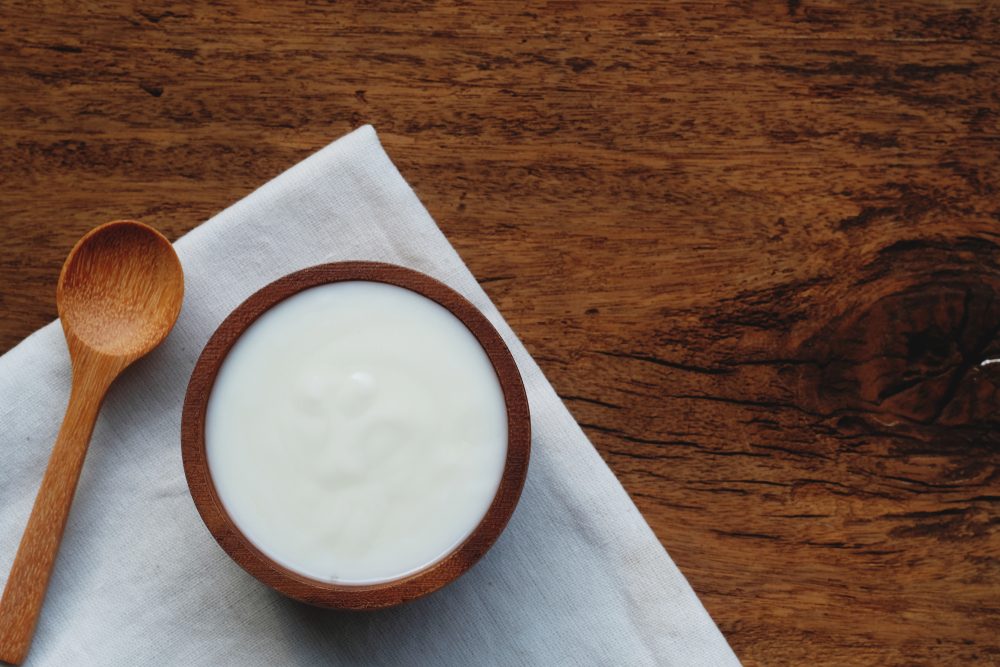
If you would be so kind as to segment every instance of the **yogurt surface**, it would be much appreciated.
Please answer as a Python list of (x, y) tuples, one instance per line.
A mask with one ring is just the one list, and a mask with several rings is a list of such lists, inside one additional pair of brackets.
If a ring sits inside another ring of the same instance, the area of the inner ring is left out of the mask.
[(310, 288), (277, 304), (251, 325), (231, 349), (221, 367), (208, 402), (205, 431), (208, 466), (221, 502), (245, 536), (266, 555), (289, 569), (316, 580), (346, 584), (386, 582), (405, 576), (442, 558), (467, 537), (483, 518), (499, 486), (507, 450), (507, 415), (498, 378), (483, 348), (461, 321), (436, 302), (404, 288), (371, 281), (347, 281)]

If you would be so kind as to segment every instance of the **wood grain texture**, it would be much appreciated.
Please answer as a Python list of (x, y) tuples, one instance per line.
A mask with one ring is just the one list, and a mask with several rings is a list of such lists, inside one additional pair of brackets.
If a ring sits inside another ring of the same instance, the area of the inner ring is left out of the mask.
[(50, 297), (60, 260), (77, 236), (98, 221), (127, 215), (141, 218), (176, 237), (339, 135), (364, 122), (373, 122), (392, 158), (537, 360), (622, 482), (746, 664), (986, 665), (1000, 661), (1000, 578), (997, 365), (1000, 274), (1000, 6), (991, 2), (903, 0), (896, 2), (473, 2), (456, 3), (3, 3), (0, 13), (0, 347), (8, 347), (53, 316)]
[[(193, 372), (184, 401), (181, 437), (185, 473), (196, 507), (215, 540), (241, 567), (265, 584), (286, 595), (317, 606), (339, 609), (370, 610), (396, 605), (432, 593), (463, 575), (487, 552), (501, 534), (516, 508), (527, 474), (531, 445), (530, 415), (526, 393), (517, 365), (498, 332), (480, 311), (457, 292), (427, 275), (399, 266), (375, 262), (341, 262), (310, 267), (286, 276), (256, 291), (221, 323), (203, 350)], [(257, 548), (244, 534), (226, 510), (216, 491), (206, 453), (205, 422), (211, 390), (227, 355), (243, 333), (264, 313), (288, 298), (310, 288), (347, 280), (368, 280), (403, 287), (435, 301), (461, 320), (478, 340), (496, 372), (504, 398), (507, 417), (507, 451), (499, 485), (488, 510), (471, 534), (442, 559), (398, 580), (365, 585), (345, 585), (314, 580), (281, 565)]]
[(178, 258), (168, 240), (154, 230), (132, 220), (104, 224), (85, 235), (72, 249), (60, 272), (56, 299), (72, 365), (72, 384), (68, 406), (0, 601), (0, 661), (20, 665), (27, 655), (52, 573), (98, 413), (110, 385), (127, 366), (157, 346), (171, 330), (180, 312), (184, 290), (183, 275)]

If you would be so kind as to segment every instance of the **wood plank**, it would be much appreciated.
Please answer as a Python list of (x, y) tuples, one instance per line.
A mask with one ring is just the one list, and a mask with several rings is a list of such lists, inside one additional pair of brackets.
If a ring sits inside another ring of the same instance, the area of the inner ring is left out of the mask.
[(1000, 364), (983, 364), (999, 356), (1000, 292), (1000, 6), (993, 2), (739, 2), (499, 3), (205, 3), (125, 8), (118, 3), (4, 3), (0, 15), (0, 349), (6, 349), (54, 316), (54, 285), (63, 257), (80, 233), (109, 218), (138, 217), (175, 238), (331, 140), (365, 121), (374, 123), (393, 159), (536, 358), (689, 579), (745, 664), (965, 664), (1000, 661), (1000, 540), (997, 529)]

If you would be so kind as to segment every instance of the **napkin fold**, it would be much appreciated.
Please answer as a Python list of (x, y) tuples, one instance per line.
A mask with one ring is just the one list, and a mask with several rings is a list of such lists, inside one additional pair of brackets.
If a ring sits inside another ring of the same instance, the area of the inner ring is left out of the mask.
[[(384, 152), (373, 129), (367, 125), (329, 145), (183, 237), (175, 245), (186, 272), (186, 297), (178, 325), (163, 345), (124, 373), (111, 389), (98, 423), (27, 665), (683, 665), (739, 665), (736, 657), (675, 565), (536, 365)], [(249, 295), (280, 276), (311, 265), (342, 260), (374, 260), (400, 264), (428, 273), (456, 289), (484, 312), (505, 339), (521, 370), (530, 402), (533, 431), (532, 457), (525, 489), (512, 521), (492, 550), (464, 577), (433, 595), (401, 607), (369, 613), (336, 612), (308, 607), (272, 592), (234, 564), (215, 543), (195, 510), (184, 479), (179, 441), (182, 401), (189, 376), (204, 344), (224, 317)], [(59, 323), (51, 323), (0, 358), (0, 584), (5, 583), (68, 398), (71, 368)]]

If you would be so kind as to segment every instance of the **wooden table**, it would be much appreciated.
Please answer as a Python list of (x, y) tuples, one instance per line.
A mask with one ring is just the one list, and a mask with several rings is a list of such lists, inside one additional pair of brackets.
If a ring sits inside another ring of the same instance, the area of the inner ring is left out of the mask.
[(1000, 5), (982, 2), (836, 2), (475, 2), (137, 4), (4, 2), (0, 13), (0, 351), (54, 317), (53, 291), (61, 261), (77, 237), (96, 223), (126, 217), (142, 219), (177, 237), (334, 138), (366, 121), (375, 124), (388, 151), (585, 428), (746, 664), (1000, 664), (1000, 407), (1000, 340)]

